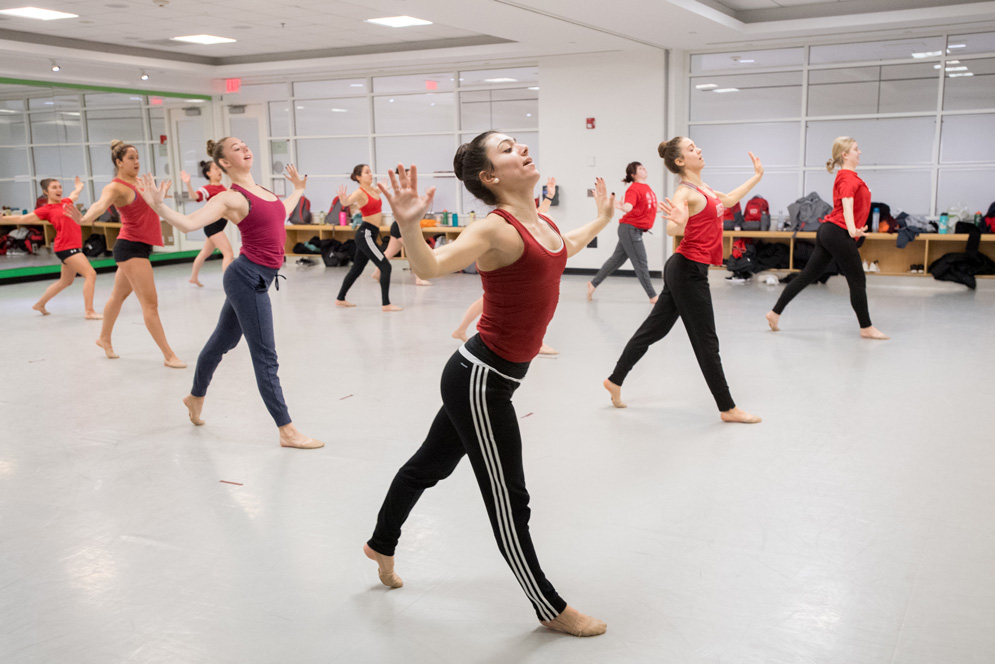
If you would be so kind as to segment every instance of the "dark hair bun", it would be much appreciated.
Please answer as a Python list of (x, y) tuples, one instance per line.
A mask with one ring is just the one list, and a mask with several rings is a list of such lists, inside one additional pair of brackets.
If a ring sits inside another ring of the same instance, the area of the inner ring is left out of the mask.
[(458, 180), (463, 181), (464, 161), (464, 156), (470, 147), (468, 143), (465, 143), (460, 145), (455, 154), (453, 164), (454, 172)]

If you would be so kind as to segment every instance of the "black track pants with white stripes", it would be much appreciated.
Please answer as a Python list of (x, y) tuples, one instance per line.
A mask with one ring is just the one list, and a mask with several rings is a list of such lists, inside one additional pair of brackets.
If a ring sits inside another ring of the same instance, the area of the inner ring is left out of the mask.
[(372, 260), (380, 270), (380, 283), (383, 307), (390, 304), (389, 294), (391, 271), (390, 261), (386, 259), (377, 243), (379, 236), (379, 227), (364, 221), (357, 230), (354, 240), (356, 247), (353, 263), (341, 286), (336, 300), (345, 300), (349, 290), (363, 271), (369, 261)]
[(518, 422), (511, 397), (520, 382), (501, 374), (495, 361), (488, 366), (469, 358), (479, 356), (460, 348), (450, 359), (442, 375), (443, 406), (438, 413), (422, 446), (402, 467), (395, 476), (379, 513), (376, 529), (368, 544), (382, 555), (393, 555), (405, 520), (423, 492), (451, 474), (465, 454), (469, 458), (484, 500), (498, 547), (541, 621), (552, 620), (566, 608), (566, 603), (557, 593), (540, 568), (529, 532), (530, 509), (522, 462), (522, 445)]

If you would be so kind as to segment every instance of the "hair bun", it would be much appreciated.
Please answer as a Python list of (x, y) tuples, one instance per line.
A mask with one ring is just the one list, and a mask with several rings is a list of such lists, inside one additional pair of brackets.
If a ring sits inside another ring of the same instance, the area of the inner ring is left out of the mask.
[(115, 150), (124, 144), (122, 140), (116, 139), (115, 139), (110, 142), (111, 150)]
[(212, 139), (208, 139), (206, 145), (206, 150), (208, 155), (212, 155), (214, 150), (216, 146), (216, 142)]
[(458, 180), (463, 181), (464, 162), (464, 156), (470, 147), (468, 143), (464, 143), (459, 146), (454, 157), (453, 165), (455, 174)]

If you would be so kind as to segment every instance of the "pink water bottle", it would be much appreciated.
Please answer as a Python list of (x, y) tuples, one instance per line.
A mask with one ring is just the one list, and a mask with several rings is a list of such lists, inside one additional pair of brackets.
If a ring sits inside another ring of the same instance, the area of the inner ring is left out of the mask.
[(339, 215), (339, 226), (346, 226), (348, 223), (348, 219), (345, 210), (340, 210)]

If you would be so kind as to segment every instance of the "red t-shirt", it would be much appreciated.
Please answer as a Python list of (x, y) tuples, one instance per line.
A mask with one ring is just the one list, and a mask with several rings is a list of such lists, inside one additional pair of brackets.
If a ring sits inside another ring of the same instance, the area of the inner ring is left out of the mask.
[(871, 198), (870, 190), (856, 172), (848, 169), (841, 169), (836, 176), (833, 189), (833, 211), (825, 217), (822, 221), (832, 223), (846, 230), (847, 228), (843, 213), (842, 198), (853, 198), (853, 211), (855, 226), (858, 229), (865, 227), (870, 210)]
[(80, 226), (65, 214), (63, 208), (64, 204), (72, 205), (73, 201), (69, 198), (63, 198), (60, 203), (43, 205), (35, 210), (34, 214), (39, 218), (50, 222), (56, 230), (56, 237), (53, 248), (54, 252), (82, 248), (82, 235)]
[(635, 182), (630, 185), (625, 194), (624, 202), (632, 205), (632, 209), (620, 219), (620, 223), (626, 223), (643, 230), (650, 230), (654, 224), (657, 212), (657, 199), (651, 188), (644, 183)]
[(703, 210), (689, 218), (685, 228), (685, 235), (675, 251), (692, 261), (712, 265), (721, 265), (723, 258), (723, 222), (724, 206), (711, 190), (704, 190), (683, 181), (681, 185), (691, 187), (703, 195), (707, 201)]
[(207, 200), (209, 200), (215, 196), (227, 190), (223, 185), (215, 185), (209, 184), (199, 188), (196, 192), (196, 202), (201, 202)]

